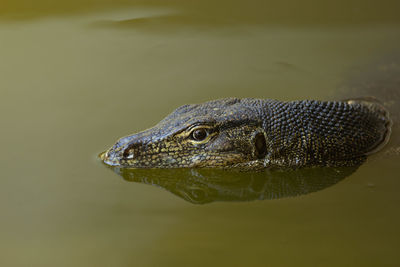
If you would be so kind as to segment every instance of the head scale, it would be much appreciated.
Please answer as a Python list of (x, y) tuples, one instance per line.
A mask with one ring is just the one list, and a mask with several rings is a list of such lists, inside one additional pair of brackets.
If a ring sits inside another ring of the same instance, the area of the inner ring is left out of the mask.
[(242, 99), (231, 98), (212, 101), (201, 104), (182, 106), (165, 118), (152, 128), (139, 133), (122, 138), (101, 156), (103, 161), (109, 165), (130, 168), (172, 168), (195, 167), (211, 167), (244, 166), (250, 164), (263, 164), (263, 159), (267, 151), (265, 136), (260, 113), (262, 102), (256, 99)]

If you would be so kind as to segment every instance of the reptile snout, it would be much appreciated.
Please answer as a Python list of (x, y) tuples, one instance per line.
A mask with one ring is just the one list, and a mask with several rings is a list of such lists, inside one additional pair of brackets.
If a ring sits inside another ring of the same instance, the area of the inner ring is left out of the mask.
[(105, 164), (112, 166), (116, 166), (120, 165), (118, 158), (116, 155), (116, 153), (110, 149), (110, 150), (104, 152), (100, 154), (100, 158), (102, 159)]
[(122, 142), (119, 141), (113, 146), (109, 149), (101, 154), (100, 157), (103, 161), (105, 163), (108, 165), (112, 166), (116, 166), (121, 165), (121, 159), (124, 158), (124, 152), (127, 150), (125, 149), (127, 145)]

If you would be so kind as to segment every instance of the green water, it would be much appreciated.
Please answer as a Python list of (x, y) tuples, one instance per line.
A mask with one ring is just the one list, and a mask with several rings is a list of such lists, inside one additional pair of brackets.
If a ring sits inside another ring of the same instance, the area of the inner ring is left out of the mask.
[(399, 266), (400, 217), (398, 205), (400, 199), (399, 156), (381, 152), (340, 181), (310, 194), (266, 200), (238, 201), (218, 201), (201, 205), (195, 204), (165, 189), (140, 182), (129, 182), (108, 169), (97, 160), (97, 155), (120, 137), (152, 126), (178, 106), (224, 97), (254, 97), (284, 99), (333, 99), (338, 93), (337, 89), (353, 71), (398, 48), (400, 37), (399, 4), (395, 1), (340, 1), (322, 3), (287, 1), (281, 4), (258, 1), (108, 1), (2, 1), (0, 7), (0, 104), (1, 146), (0, 161), (2, 172), (0, 182), (0, 266)]

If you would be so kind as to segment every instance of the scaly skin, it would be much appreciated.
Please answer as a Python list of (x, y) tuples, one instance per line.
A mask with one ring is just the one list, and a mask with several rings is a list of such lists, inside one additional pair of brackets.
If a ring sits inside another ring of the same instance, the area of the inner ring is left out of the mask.
[(227, 98), (194, 105), (186, 105), (177, 109), (151, 129), (119, 139), (115, 145), (101, 155), (102, 160), (108, 165), (126, 168), (193, 168), (198, 167), (221, 168), (236, 168), (255, 170), (270, 167), (286, 167), (293, 168), (311, 166), (354, 166), (364, 161), (366, 156), (380, 149), (389, 139), (391, 124), (387, 111), (377, 102), (359, 99), (329, 102), (315, 101), (301, 101), (283, 102), (275, 100)]

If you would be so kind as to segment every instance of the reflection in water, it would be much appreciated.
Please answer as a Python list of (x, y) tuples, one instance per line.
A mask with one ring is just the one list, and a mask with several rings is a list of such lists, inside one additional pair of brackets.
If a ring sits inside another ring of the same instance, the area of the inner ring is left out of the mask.
[(286, 197), (290, 197), (302, 195), (318, 191), (333, 185), (353, 173), (359, 166), (353, 167), (329, 168), (306, 168), (294, 170), (267, 170), (259, 172), (244, 172), (228, 170), (214, 169), (141, 169), (111, 168), (128, 182), (137, 182), (157, 186), (163, 188), (176, 195), (192, 203), (201, 204), (217, 201), (244, 201), (274, 199)]

